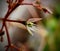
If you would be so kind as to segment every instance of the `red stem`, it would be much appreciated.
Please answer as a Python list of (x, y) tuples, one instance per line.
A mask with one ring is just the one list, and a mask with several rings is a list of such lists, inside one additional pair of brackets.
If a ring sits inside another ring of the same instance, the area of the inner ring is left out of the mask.
[(6, 23), (5, 22), (5, 26), (7, 38), (9, 46), (11, 46), (11, 41), (9, 35), (9, 34)]
[(31, 3), (21, 3), (21, 5), (34, 5)]
[[(5, 23), (6, 21), (11, 22), (23, 23), (24, 21), (19, 20), (18, 22), (18, 20), (14, 20), (6, 19)], [(4, 18), (0, 18), (0, 20), (4, 20)]]
[(24, 21), (12, 20), (7, 19), (6, 21), (10, 22), (14, 22), (21, 23)]

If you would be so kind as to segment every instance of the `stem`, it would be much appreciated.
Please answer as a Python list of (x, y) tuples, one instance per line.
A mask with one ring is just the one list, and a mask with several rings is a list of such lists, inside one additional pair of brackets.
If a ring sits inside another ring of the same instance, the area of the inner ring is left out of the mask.
[(24, 21), (12, 20), (7, 19), (6, 21), (11, 22), (15, 22), (20, 23), (24, 22)]
[(4, 18), (3, 23), (1, 30), (3, 30), (4, 24), (6, 20), (9, 16), (12, 11), (17, 7), (17, 4), (14, 8), (13, 7), (9, 13), (10, 8), (9, 10), (8, 8), (8, 11)]
[(6, 35), (7, 35), (8, 43), (11, 47), (11, 42), (8, 30), (6, 24), (7, 23), (5, 23)]
[[(5, 21), (11, 22), (15, 22), (24, 24), (26, 21), (16, 20), (5, 19), (7, 20)], [(0, 20), (4, 20), (4, 18), (0, 18)]]
[(20, 21), (16, 20), (11, 20), (7, 19), (6, 21), (10, 22), (14, 22), (21, 23), (25, 25), (26, 25), (26, 21), (24, 21), (18, 20)]
[(21, 3), (21, 5), (34, 5), (31, 3)]
[(42, 7), (40, 5), (36, 6), (37, 5), (33, 5), (33, 3), (21, 3), (21, 5), (31, 5), (37, 7)]

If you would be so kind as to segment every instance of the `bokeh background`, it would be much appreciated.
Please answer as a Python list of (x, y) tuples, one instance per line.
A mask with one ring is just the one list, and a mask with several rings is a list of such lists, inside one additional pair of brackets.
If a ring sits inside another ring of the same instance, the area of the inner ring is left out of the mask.
[[(60, 3), (59, 5), (60, 1), (60, 0), (41, 0), (41, 4), (44, 6), (48, 7), (49, 9), (53, 11), (53, 15), (50, 15), (48, 16), (42, 21), (45, 27), (49, 33), (48, 36), (46, 45), (44, 49), (42, 50), (45, 51), (60, 51)], [(6, 14), (8, 7), (7, 9), (8, 3), (7, 5), (6, 0), (0, 0), (0, 17), (4, 17), (4, 15)], [(7, 43), (6, 35), (4, 35), (5, 40), (4, 41), (2, 44), (0, 41), (0, 51), (4, 51), (6, 49), (4, 47)], [(17, 31), (16, 32), (22, 31), (20, 32), (21, 34), (23, 32), (24, 35), (24, 33), (29, 34), (28, 33), (25, 29), (24, 32), (23, 31), (24, 30), (17, 29)], [(12, 30), (8, 31), (10, 32), (10, 36), (12, 37), (12, 33), (10, 31)], [(0, 28), (2, 24), (0, 22)], [(14, 31), (16, 29), (14, 26)], [(29, 0), (25, 0), (27, 1)], [(16, 41), (15, 39), (14, 41)], [(18, 33), (16, 33), (16, 34), (17, 34)]]

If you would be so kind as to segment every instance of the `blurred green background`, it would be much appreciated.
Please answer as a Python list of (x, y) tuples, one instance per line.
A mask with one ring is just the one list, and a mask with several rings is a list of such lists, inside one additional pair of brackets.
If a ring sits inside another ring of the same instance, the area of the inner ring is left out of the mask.
[(60, 51), (60, 5), (58, 1), (57, 3), (56, 3), (54, 8), (52, 8), (53, 10), (53, 14), (48, 16), (44, 21), (44, 24), (48, 32), (49, 32), (48, 36), (47, 40), (48, 38), (48, 40), (45, 47), (43, 51)]

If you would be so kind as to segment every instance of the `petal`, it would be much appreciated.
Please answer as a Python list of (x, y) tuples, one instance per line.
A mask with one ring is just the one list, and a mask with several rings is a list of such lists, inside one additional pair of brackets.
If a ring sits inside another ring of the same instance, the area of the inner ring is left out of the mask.
[(29, 19), (28, 19), (27, 23), (32, 22), (36, 22), (42, 20), (42, 18), (31, 18)]

